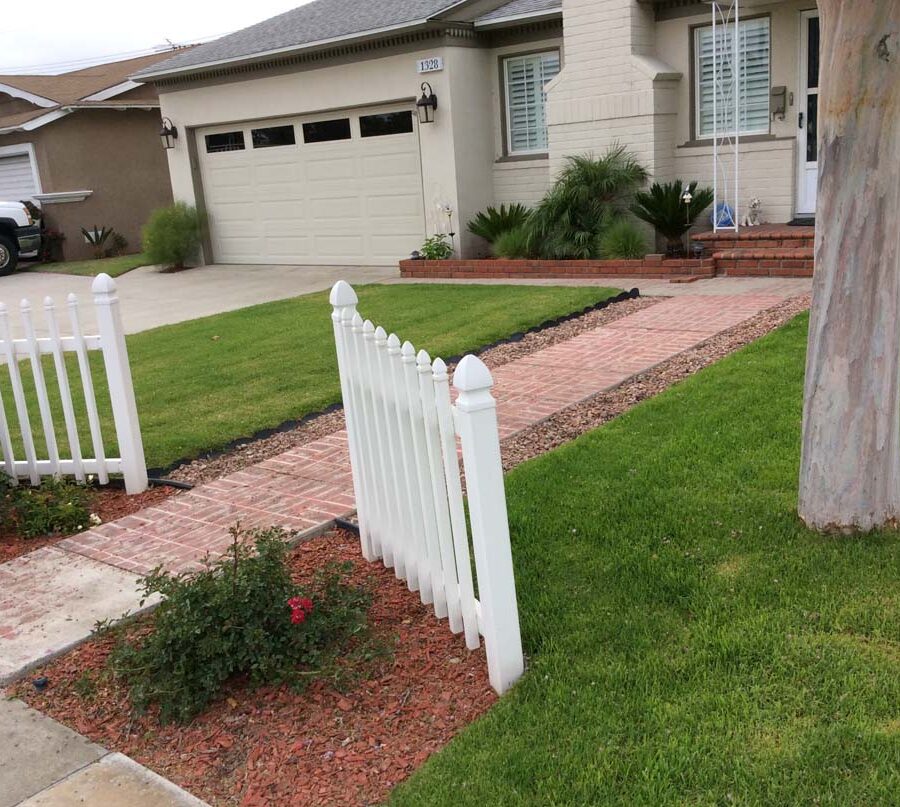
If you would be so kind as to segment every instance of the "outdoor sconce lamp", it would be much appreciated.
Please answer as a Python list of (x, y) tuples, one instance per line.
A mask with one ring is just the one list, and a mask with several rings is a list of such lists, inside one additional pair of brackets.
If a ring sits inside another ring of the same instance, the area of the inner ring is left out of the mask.
[(160, 138), (164, 149), (167, 150), (174, 148), (175, 142), (178, 136), (178, 131), (169, 118), (165, 117), (162, 121), (162, 127), (160, 131)]
[(431, 86), (428, 82), (424, 82), (421, 86), (422, 94), (421, 98), (416, 103), (420, 124), (433, 123), (435, 110), (437, 109), (438, 103), (437, 96), (435, 95)]

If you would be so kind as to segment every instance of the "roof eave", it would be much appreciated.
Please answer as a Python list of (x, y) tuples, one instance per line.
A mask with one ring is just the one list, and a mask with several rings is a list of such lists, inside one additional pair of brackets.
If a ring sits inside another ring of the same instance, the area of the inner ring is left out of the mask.
[(0, 82), (0, 92), (28, 102), (40, 107), (47, 108), (53, 107), (58, 105), (59, 101), (48, 98), (4, 82)]
[(483, 30), (531, 22), (536, 22), (554, 19), (561, 19), (563, 13), (561, 8), (530, 12), (502, 17), (481, 21), (475, 21), (475, 28), (478, 30)]
[(353, 41), (363, 41), (387, 34), (424, 28), (436, 20), (433, 16), (409, 22), (317, 41), (240, 56), (196, 64), (165, 70), (132, 74), (129, 79), (136, 81), (147, 81), (223, 67), (232, 67), (281, 56), (288, 56)]

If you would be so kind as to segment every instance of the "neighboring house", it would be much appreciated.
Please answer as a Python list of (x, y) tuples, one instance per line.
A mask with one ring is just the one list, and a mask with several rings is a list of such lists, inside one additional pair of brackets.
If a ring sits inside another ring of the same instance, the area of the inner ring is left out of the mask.
[[(727, 99), (728, 59), (713, 60), (711, 4), (684, 0), (371, 0), (318, 0), (144, 70), (135, 77), (156, 83), (163, 112), (180, 133), (168, 155), (175, 197), (198, 205), (207, 214), (206, 260), (226, 263), (393, 264), (434, 232), (453, 232), (463, 255), (478, 255), (485, 246), (466, 232), (465, 223), (488, 204), (538, 202), (568, 155), (600, 152), (617, 142), (636, 152), (656, 180), (720, 178), (720, 199), (741, 205), (758, 195), (767, 220), (780, 223), (815, 209), (815, 86), (818, 40), (813, 2), (741, 3), (740, 186), (734, 199), (736, 168), (724, 129), (733, 125), (734, 107)], [(426, 80), (439, 101), (431, 122), (418, 123), (416, 103)], [(772, 118), (781, 96), (770, 98), (771, 89), (783, 85), (786, 110)], [(719, 56), (732, 33), (735, 27), (719, 24)], [(734, 13), (731, 3), (713, 3), (723, 15)], [(721, 144), (715, 172), (713, 141)]]
[(105, 64), (59, 75), (0, 75), (0, 199), (31, 200), (40, 207), (47, 226), (64, 234), (62, 249), (66, 260), (92, 257), (92, 247), (86, 243), (80, 228), (112, 227), (128, 240), (127, 252), (140, 250), (140, 229), (153, 209), (171, 203), (172, 197), (165, 157), (160, 142), (159, 102), (154, 86), (131, 81), (130, 74), (172, 56), (171, 52)]

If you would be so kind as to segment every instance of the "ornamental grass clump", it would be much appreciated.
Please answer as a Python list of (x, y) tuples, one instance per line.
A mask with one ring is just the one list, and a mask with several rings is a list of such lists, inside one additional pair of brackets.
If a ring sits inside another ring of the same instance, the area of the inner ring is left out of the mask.
[(133, 706), (139, 713), (157, 705), (161, 722), (187, 722), (205, 709), (234, 677), (245, 676), (250, 686), (284, 683), (299, 687), (317, 677), (336, 675), (337, 658), (372, 642), (367, 629), (368, 591), (347, 581), (349, 564), (333, 564), (320, 571), (308, 586), (293, 583), (288, 562), (288, 534), (279, 529), (242, 533), (239, 527), (232, 529), (233, 542), (223, 557), (195, 573), (172, 574), (157, 568), (141, 581), (145, 598), (157, 593), (164, 598), (153, 615), (152, 630), (143, 635), (121, 638), (108, 659), (111, 672), (128, 686)]
[(150, 262), (177, 269), (183, 269), (186, 263), (197, 258), (200, 246), (201, 222), (197, 209), (180, 201), (169, 206), (157, 209), (151, 215), (142, 232), (142, 247)]

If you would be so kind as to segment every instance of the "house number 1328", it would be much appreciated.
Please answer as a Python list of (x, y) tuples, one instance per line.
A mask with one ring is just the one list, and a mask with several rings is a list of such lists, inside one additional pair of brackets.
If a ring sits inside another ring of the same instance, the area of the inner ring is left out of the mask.
[(429, 58), (418, 60), (417, 66), (418, 72), (421, 73), (435, 72), (443, 69), (443, 61), (442, 57), (431, 57)]

